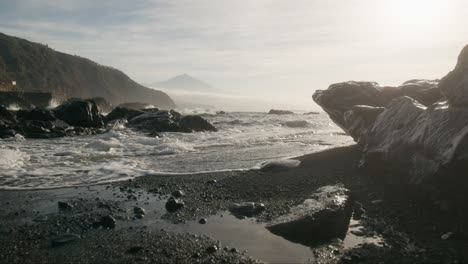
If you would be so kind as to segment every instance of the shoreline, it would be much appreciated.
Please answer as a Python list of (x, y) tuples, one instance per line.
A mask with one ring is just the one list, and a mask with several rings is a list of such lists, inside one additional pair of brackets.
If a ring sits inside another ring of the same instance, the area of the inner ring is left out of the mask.
[[(298, 167), (287, 170), (271, 171), (252, 170), (248, 171), (137, 177), (131, 180), (80, 187), (70, 187), (42, 190), (0, 190), (1, 216), (0, 244), (4, 249), (1, 258), (10, 263), (27, 262), (69, 262), (92, 263), (97, 261), (125, 263), (168, 262), (172, 263), (207, 262), (252, 263), (256, 261), (306, 262), (317, 263), (373, 263), (381, 261), (388, 263), (431, 263), (468, 260), (465, 225), (459, 220), (468, 218), (448, 213), (402, 190), (396, 190), (380, 183), (365, 171), (356, 168), (361, 154), (355, 145), (330, 149), (296, 158), (302, 162)], [(380, 236), (385, 242), (385, 246), (369, 245), (346, 248), (342, 242), (330, 241), (322, 246), (310, 247), (290, 242), (265, 231), (264, 225), (279, 216), (286, 214), (319, 187), (342, 182), (352, 193), (354, 198), (362, 207), (365, 216), (360, 220), (363, 228), (355, 237)], [(240, 220), (230, 215), (229, 208), (233, 203), (256, 202), (265, 204), (265, 210), (254, 218)], [(170, 194), (177, 190), (183, 190), (185, 207), (171, 214), (163, 206)], [(110, 213), (116, 220), (116, 228), (109, 230), (92, 228), (93, 222)], [(70, 233), (80, 236), (74, 241), (58, 246), (51, 246), (53, 239)], [(142, 219), (136, 218), (133, 212), (135, 206), (142, 207), (147, 212)], [(57, 209), (59, 201), (71, 204), (71, 208), (66, 210)], [(275, 255), (275, 246), (284, 249), (283, 256)], [(213, 253), (205, 251), (214, 244), (219, 249)], [(451, 237), (446, 240), (440, 239), (442, 235), (451, 232)], [(197, 223), (202, 218), (208, 219), (205, 225)], [(254, 245), (246, 242), (253, 239), (260, 239)], [(380, 173), (384, 173), (386, 168), (380, 168)]]

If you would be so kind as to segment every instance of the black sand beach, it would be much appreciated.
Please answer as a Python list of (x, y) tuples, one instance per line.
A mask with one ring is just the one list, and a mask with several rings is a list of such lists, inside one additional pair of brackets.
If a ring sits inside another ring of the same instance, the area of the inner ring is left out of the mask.
[[(376, 173), (392, 175), (392, 170), (378, 169), (358, 169), (360, 153), (355, 146), (332, 149), (300, 157), (301, 165), (294, 169), (264, 172), (259, 170), (240, 172), (226, 172), (189, 175), (147, 176), (128, 181), (96, 186), (33, 191), (1, 191), (0, 230), (1, 263), (204, 263), (299, 262), (324, 263), (468, 263), (468, 249), (466, 223), (468, 218), (464, 206), (414, 194), (410, 188), (403, 190), (377, 180), (386, 177), (375, 177)], [(378, 243), (369, 243), (356, 246), (345, 238), (345, 243), (338, 240), (324, 242), (310, 249), (306, 246), (293, 243), (269, 233), (264, 224), (279, 216), (287, 213), (291, 207), (300, 203), (311, 193), (319, 187), (342, 182), (351, 191), (355, 206), (355, 216), (362, 215), (359, 220), (362, 229), (348, 234), (358, 240), (367, 237), (377, 237), (383, 239)], [(238, 219), (229, 214), (230, 205), (242, 202), (264, 203), (266, 209), (255, 218)], [(167, 212), (164, 205), (170, 194), (178, 189), (185, 193), (181, 198), (186, 205), (175, 212)], [(101, 218), (110, 215), (115, 219), (115, 227), (110, 229), (96, 226)], [(144, 215), (136, 214), (135, 206), (144, 208)], [(248, 239), (259, 239), (254, 243), (248, 244)], [(206, 224), (197, 223), (202, 218), (206, 219)], [(458, 210), (453, 210), (453, 206), (459, 206)]]

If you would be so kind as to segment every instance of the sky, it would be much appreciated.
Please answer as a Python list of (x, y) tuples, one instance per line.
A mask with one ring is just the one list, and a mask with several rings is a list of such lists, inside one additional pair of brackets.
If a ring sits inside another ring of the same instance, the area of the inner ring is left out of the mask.
[(238, 96), (248, 96), (297, 105), (297, 109), (316, 109), (311, 97), (315, 89), (326, 89), (330, 84), (349, 80), (366, 81), (376, 81), (383, 85), (398, 85), (409, 79), (420, 78), (434, 79), (442, 77), (454, 67), (458, 54), (468, 42), (468, 0), (252, 0), (131, 0), (0, 0), (0, 32), (45, 44), (57, 50), (91, 59), (99, 63), (121, 69), (137, 82), (148, 83), (164, 80), (185, 72), (222, 90), (227, 90)]

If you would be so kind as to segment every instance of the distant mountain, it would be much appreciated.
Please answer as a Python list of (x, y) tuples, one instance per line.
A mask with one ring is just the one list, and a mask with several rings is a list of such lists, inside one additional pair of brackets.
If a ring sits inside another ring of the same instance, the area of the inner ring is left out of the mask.
[(197, 92), (215, 92), (219, 91), (208, 84), (187, 74), (182, 74), (162, 82), (156, 82), (149, 85), (150, 86), (158, 88), (166, 88), (179, 90), (183, 90)]
[(18, 89), (26, 91), (38, 90), (47, 92), (51, 92), (62, 99), (74, 97), (83, 98), (102, 97), (115, 105), (127, 102), (139, 102), (152, 104), (160, 108), (170, 109), (175, 107), (174, 102), (166, 93), (145, 87), (135, 82), (122, 72), (116, 69), (101, 65), (88, 59), (59, 52), (52, 49), (45, 45), (10, 36), (0, 33), (0, 87), (16, 80)]

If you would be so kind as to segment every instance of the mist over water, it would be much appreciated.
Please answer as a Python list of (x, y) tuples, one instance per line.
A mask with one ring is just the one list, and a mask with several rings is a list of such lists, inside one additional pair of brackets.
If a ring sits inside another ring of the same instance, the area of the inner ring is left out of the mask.
[[(26, 140), (20, 137), (8, 140), (2, 140), (0, 146), (0, 179), (0, 188), (45, 188), (84, 185), (127, 179), (143, 175), (167, 173), (190, 173), (210, 171), (248, 169), (257, 167), (263, 162), (306, 154), (337, 146), (352, 144), (351, 138), (342, 134), (341, 130), (324, 114), (269, 115), (265, 113), (247, 112), (236, 112), (216, 115), (212, 112), (201, 114), (218, 128), (220, 132), (186, 133), (162, 133), (162, 138), (152, 138), (124, 127), (118, 127), (111, 131), (102, 135), (41, 140)], [(202, 110), (181, 110), (183, 114), (200, 114)]]

